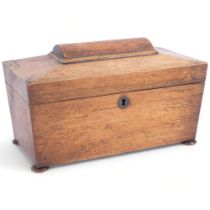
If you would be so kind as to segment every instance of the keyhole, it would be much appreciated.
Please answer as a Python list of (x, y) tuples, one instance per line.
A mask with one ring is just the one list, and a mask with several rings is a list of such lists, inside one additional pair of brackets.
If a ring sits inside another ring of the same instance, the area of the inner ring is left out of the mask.
[(124, 99), (122, 99), (122, 106), (125, 106), (126, 100)]
[(118, 101), (118, 107), (121, 109), (125, 109), (127, 106), (128, 108), (128, 106), (130, 103), (130, 99), (126, 96), (121, 96)]

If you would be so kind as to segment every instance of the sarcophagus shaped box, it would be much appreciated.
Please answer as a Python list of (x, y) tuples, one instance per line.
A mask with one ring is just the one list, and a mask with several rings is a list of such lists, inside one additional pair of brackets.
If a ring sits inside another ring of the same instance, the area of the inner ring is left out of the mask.
[(31, 58), (7, 61), (3, 63), (15, 138), (14, 143), (19, 144), (32, 160), (34, 165), (33, 169), (41, 171), (53, 165), (58, 165), (83, 160), (125, 153), (138, 150), (183, 142), (187, 144), (194, 144), (207, 67), (207, 63), (183, 56), (161, 48), (154, 48), (150, 42), (144, 38), (133, 39), (96, 42), (74, 44), (56, 45), (50, 54)]

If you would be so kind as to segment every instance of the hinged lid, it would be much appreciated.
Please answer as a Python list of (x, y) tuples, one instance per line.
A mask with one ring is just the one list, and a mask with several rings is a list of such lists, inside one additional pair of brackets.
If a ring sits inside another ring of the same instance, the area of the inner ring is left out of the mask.
[(41, 56), (4, 62), (5, 77), (8, 84), (12, 86), (24, 99), (28, 103), (33, 104), (48, 103), (66, 100), (106, 95), (141, 90), (201, 82), (205, 80), (207, 63), (187, 57), (159, 48), (154, 48), (150, 42), (144, 38), (132, 39), (109, 41), (96, 42), (62, 45), (56, 45), (50, 54)]

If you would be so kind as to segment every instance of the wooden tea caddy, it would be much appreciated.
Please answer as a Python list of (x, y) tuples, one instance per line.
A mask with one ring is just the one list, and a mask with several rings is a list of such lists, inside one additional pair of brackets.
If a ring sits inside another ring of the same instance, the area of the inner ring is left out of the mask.
[(183, 56), (161, 48), (154, 48), (150, 42), (144, 38), (119, 40), (72, 44), (56, 45), (50, 54), (36, 57), (3, 62), (4, 70), (15, 139), (12, 143), (20, 145), (34, 163), (32, 169), (38, 172), (44, 171), (51, 166), (69, 163), (89, 159), (125, 153), (133, 151), (179, 143), (194, 144), (207, 67), (207, 63)]

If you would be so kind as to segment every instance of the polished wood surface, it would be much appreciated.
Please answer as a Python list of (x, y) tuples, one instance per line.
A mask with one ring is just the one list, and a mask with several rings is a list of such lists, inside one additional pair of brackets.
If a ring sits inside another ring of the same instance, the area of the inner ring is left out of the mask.
[[(15, 137), (19, 144), (32, 160), (35, 165), (34, 168), (67, 163), (118, 154), (155, 147), (172, 144), (195, 139), (197, 125), (207, 68), (207, 63), (160, 48), (153, 48), (149, 41), (142, 39), (138, 39), (127, 42), (124, 47), (122, 40), (108, 43), (103, 46), (101, 42), (59, 46), (64, 58), (68, 59), (92, 57), (96, 61), (69, 63), (64, 64), (50, 55), (40, 56), (17, 60), (7, 61), (3, 63), (5, 77)], [(100, 60), (95, 56), (116, 55), (122, 53), (128, 57)], [(128, 106), (123, 108), (118, 106), (126, 102), (119, 103), (119, 98), (129, 98)], [(137, 48), (143, 54), (136, 56), (132, 54)], [(136, 43), (141, 43), (141, 49)], [(82, 53), (83, 48), (88, 49)], [(149, 54), (144, 52), (156, 52)]]
[(90, 62), (83, 62), (72, 64), (61, 64), (54, 59), (48, 56), (42, 56), (6, 62), (4, 62), (4, 65), (7, 70), (5, 74), (6, 75), (6, 79), (23, 98), (28, 103), (32, 104), (47, 103), (51, 102), (104, 95), (127, 92), (168, 86), (172, 86), (185, 84), (201, 82), (205, 80), (206, 74), (207, 63), (183, 56), (178, 55), (172, 52), (162, 49), (158, 49), (159, 54), (155, 55), (115, 59)]
[(33, 127), (37, 151), (37, 164), (40, 166), (61, 164), (100, 157), (119, 154), (137, 150), (166, 145), (173, 144), (195, 138), (196, 130), (204, 84), (199, 82), (198, 84), (187, 85), (149, 90), (125, 93), (125, 95), (130, 98), (130, 105), (125, 109), (121, 109), (117, 106), (117, 102), (122, 94), (117, 94), (106, 96), (66, 101), (48, 104), (32, 105)]

